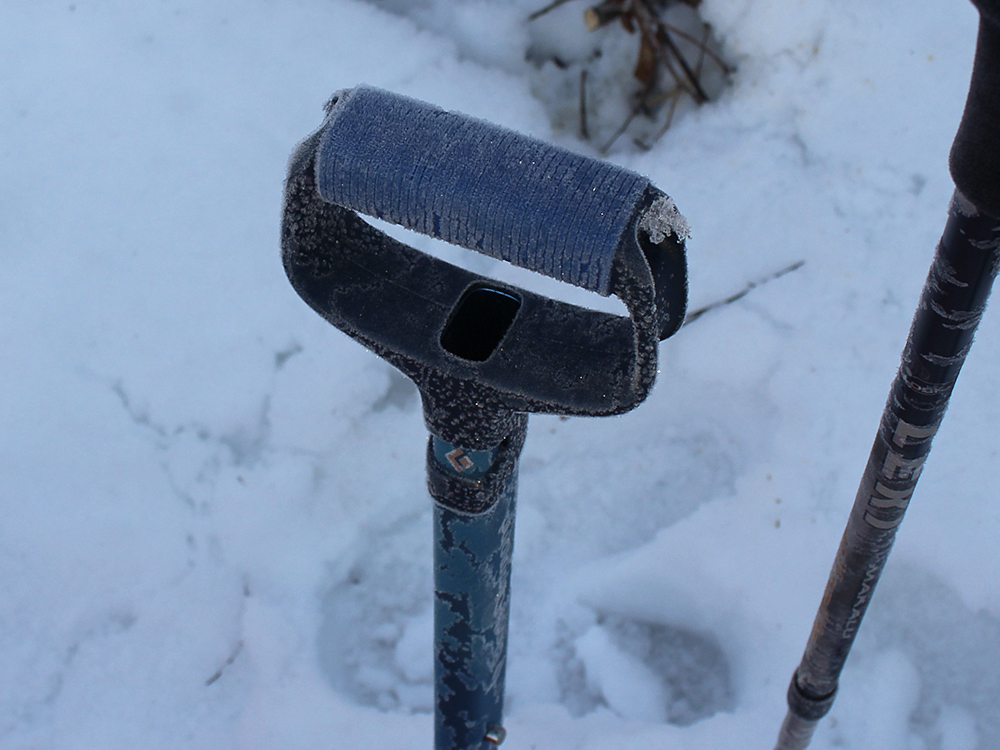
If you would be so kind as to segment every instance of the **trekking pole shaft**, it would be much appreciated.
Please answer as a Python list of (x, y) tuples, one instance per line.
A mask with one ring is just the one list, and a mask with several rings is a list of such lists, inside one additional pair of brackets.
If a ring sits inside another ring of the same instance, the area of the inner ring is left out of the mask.
[(465, 450), (434, 436), (428, 451), (429, 486), (435, 501), (434, 518), (435, 642), (435, 750), (494, 750), (503, 738), (502, 718), (509, 615), (511, 558), (513, 546), (517, 460), (524, 437), (526, 419), (517, 422), (516, 433), (495, 449)]
[(791, 681), (788, 693), (789, 711), (775, 750), (800, 750), (807, 746), (817, 722), (832, 706), (838, 680), (902, 520), (984, 310), (997, 269), (1000, 245), (1000, 222), (980, 212), (957, 190), (949, 212), (949, 219), (928, 276), (897, 373), (803, 658)]

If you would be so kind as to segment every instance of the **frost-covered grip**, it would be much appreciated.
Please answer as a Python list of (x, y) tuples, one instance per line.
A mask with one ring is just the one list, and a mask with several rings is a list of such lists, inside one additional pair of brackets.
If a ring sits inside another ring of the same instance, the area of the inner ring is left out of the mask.
[(319, 195), (325, 200), (512, 263), (605, 295), (610, 293), (612, 260), (650, 184), (646, 178), (623, 168), (565, 150), (484, 121), (372, 87), (362, 86), (335, 95), (317, 152), (316, 173)]
[(980, 210), (996, 218), (1000, 218), (1000, 0), (974, 0), (981, 15), (974, 67), (968, 98), (960, 127), (952, 148), (950, 160), (951, 173), (958, 189)]

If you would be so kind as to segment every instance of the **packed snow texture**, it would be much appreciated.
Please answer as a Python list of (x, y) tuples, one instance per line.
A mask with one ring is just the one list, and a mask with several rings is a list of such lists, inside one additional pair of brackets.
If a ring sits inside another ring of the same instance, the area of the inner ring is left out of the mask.
[[(615, 24), (588, 35), (578, 0), (527, 24), (544, 0), (332, 0), (117, 3), (109, 0), (13, 1), (0, 4), (0, 308), (2, 319), (0, 470), (0, 748), (423, 749), (431, 746), (430, 504), (422, 480), (425, 439), (418, 397), (410, 383), (307, 309), (284, 279), (277, 251), (282, 179), (293, 144), (317, 126), (331, 92), (365, 82), (455, 109), (594, 155), (594, 145), (576, 140), (577, 67), (601, 50), (595, 128), (618, 127), (637, 42)], [(514, 566), (505, 750), (771, 747), (785, 710), (784, 691), (807, 637), (951, 195), (947, 156), (969, 82), (977, 16), (967, 0), (864, 2), (860, 0), (703, 0), (701, 11), (737, 72), (716, 102), (684, 111), (649, 152), (620, 140), (607, 158), (651, 177), (698, 230), (688, 244), (692, 310), (721, 299), (800, 260), (805, 265), (700, 318), (662, 345), (659, 383), (646, 403), (627, 416), (600, 420), (532, 416), (522, 462)], [(1000, 315), (989, 310), (843, 678), (837, 703), (818, 729), (813, 747), (965, 750), (1000, 747), (1000, 513), (991, 486), (998, 469)], [(520, 284), (500, 262), (418, 240), (420, 247)], [(544, 293), (565, 294), (558, 282), (540, 279)]]

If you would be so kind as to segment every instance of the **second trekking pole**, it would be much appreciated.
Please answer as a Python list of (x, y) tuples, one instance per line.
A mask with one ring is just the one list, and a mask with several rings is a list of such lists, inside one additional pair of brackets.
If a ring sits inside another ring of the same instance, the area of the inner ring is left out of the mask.
[(933, 261), (883, 415), (804, 655), (792, 678), (787, 694), (788, 709), (775, 750), (802, 750), (808, 746), (818, 721), (832, 708), (841, 673), (891, 549), (898, 528), (909, 503), (985, 307), (1000, 261), (1000, 0), (974, 0), (981, 14), (974, 70), (965, 112), (951, 152), (951, 171), (956, 187), (945, 229)]

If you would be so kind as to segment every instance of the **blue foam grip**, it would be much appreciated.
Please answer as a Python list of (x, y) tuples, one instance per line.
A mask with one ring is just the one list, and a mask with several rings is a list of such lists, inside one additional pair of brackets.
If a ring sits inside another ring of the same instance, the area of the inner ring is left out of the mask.
[(645, 177), (615, 165), (572, 152), (469, 116), (368, 86), (360, 86), (334, 96), (317, 152), (316, 175), (319, 194), (324, 200), (352, 209), (605, 295), (610, 294), (611, 264), (651, 183)]

